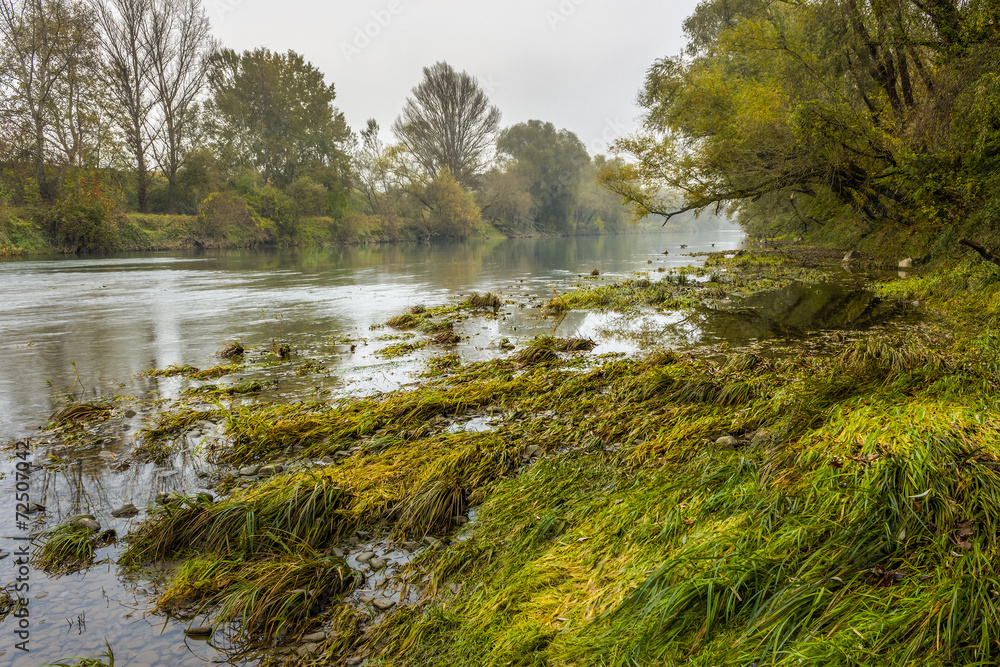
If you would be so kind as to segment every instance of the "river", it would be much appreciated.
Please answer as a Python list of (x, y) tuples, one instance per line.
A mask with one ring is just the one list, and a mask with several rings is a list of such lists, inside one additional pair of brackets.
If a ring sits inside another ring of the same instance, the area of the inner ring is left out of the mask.
[[(268, 347), (275, 338), (292, 343), (299, 354), (322, 361), (326, 372), (308, 379), (308, 387), (285, 381), (270, 396), (324, 398), (347, 392), (390, 390), (411, 381), (421, 359), (382, 360), (373, 353), (381, 346), (378, 325), (412, 305), (438, 305), (474, 291), (499, 293), (522, 302), (543, 300), (572, 286), (596, 268), (608, 282), (659, 268), (671, 269), (698, 262), (684, 253), (741, 248), (744, 234), (736, 227), (720, 226), (654, 234), (254, 252), (154, 253), (78, 258), (30, 258), (0, 263), (0, 443), (37, 433), (69, 393), (81, 401), (122, 395), (176, 397), (185, 384), (180, 380), (139, 376), (144, 371), (174, 364), (215, 365), (217, 349), (235, 338), (252, 347)], [(122, 577), (114, 565), (116, 546), (98, 552), (98, 563), (86, 572), (53, 578), (32, 570), (30, 577), (30, 654), (15, 649), (19, 620), (10, 615), (0, 626), (0, 664), (39, 665), (69, 656), (97, 656), (110, 643), (118, 663), (135, 667), (168, 667), (217, 663), (246, 664), (203, 642), (185, 640), (182, 624), (151, 613), (155, 582)], [(181, 454), (170, 467), (134, 466), (123, 472), (113, 472), (106, 457), (90, 456), (56, 468), (35, 468), (31, 482), (31, 499), (48, 508), (31, 528), (41, 530), (80, 512), (92, 512), (104, 526), (128, 533), (128, 520), (110, 518), (109, 509), (130, 501), (142, 508), (160, 490), (196, 491), (206, 462)], [(595, 352), (633, 350), (665, 333), (672, 318), (635, 322), (577, 312), (554, 324), (511, 308), (501, 320), (467, 322), (457, 352), (467, 359), (490, 357), (500, 337), (520, 342), (540, 332), (595, 338), (601, 345)], [(7, 449), (0, 472), (0, 552), (16, 552), (14, 460)], [(121, 421), (119, 447), (108, 455), (122, 458), (144, 414)], [(14, 556), (0, 560), (4, 581), (13, 585), (18, 575)], [(48, 453), (40, 447), (33, 453), (37, 462)]]

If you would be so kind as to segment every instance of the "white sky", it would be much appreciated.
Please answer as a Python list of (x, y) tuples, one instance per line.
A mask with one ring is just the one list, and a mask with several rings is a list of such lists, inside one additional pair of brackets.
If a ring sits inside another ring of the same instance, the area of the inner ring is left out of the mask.
[(227, 46), (239, 51), (263, 46), (279, 52), (294, 50), (318, 67), (336, 87), (337, 103), (354, 131), (362, 129), (367, 118), (379, 120), (385, 139), (412, 88), (422, 80), (422, 68), (442, 60), (475, 76), (504, 115), (503, 126), (535, 118), (575, 132), (593, 153), (604, 152), (607, 142), (632, 130), (639, 112), (635, 100), (648, 67), (659, 57), (678, 54), (684, 45), (681, 24), (698, 0), (364, 0), (204, 0), (217, 37)]

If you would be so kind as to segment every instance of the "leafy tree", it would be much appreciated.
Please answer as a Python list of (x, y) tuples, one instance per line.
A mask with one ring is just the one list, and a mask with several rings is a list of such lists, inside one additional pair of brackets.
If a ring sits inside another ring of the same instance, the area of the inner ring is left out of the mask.
[(168, 184), (166, 207), (169, 213), (176, 213), (177, 175), (189, 145), (198, 112), (197, 98), (203, 93), (206, 84), (210, 55), (217, 47), (210, 34), (210, 23), (200, 0), (153, 0), (144, 34), (150, 51), (157, 108), (162, 120), (162, 132), (159, 141), (153, 144), (154, 153)]
[(464, 190), (447, 167), (443, 167), (436, 177), (427, 184), (417, 196), (426, 207), (426, 223), (429, 237), (453, 237), (464, 238), (470, 236), (477, 231), (481, 223), (481, 212), (476, 204), (472, 194)]
[[(799, 229), (846, 225), (865, 235), (887, 226), (902, 228), (922, 227), (933, 234), (970, 209), (986, 173), (973, 162), (989, 155), (973, 148), (994, 142), (998, 106), (994, 104), (998, 10), (996, 3), (967, 3), (950, 0), (821, 0), (805, 3), (768, 3), (757, 0), (704, 0), (684, 25), (690, 42), (687, 55), (659, 60), (650, 70), (639, 100), (645, 109), (644, 132), (617, 142), (616, 151), (627, 160), (604, 166), (601, 180), (642, 214), (672, 216), (687, 211), (734, 206), (746, 217), (778, 215)], [(971, 105), (984, 112), (973, 126), (965, 120)]]
[(212, 118), (216, 149), (233, 160), (235, 164), (259, 170), (267, 182), (282, 188), (294, 181), (300, 170), (310, 167), (327, 171), (326, 178), (318, 179), (346, 183), (349, 173), (349, 165), (345, 150), (350, 138), (350, 133), (343, 115), (333, 104), (336, 96), (334, 86), (326, 84), (322, 72), (292, 50), (282, 55), (263, 49), (239, 53), (225, 48), (213, 57), (213, 67), (209, 77), (212, 98), (206, 109)]
[(91, 0), (96, 10), (105, 65), (105, 79), (114, 104), (110, 112), (123, 134), (136, 178), (136, 188), (139, 211), (148, 212), (149, 152), (158, 131), (153, 112), (157, 102), (154, 78), (154, 55), (148, 40), (148, 26), (153, 8), (153, 0)]
[(571, 233), (574, 229), (574, 213), (586, 170), (590, 163), (590, 158), (585, 147), (575, 134), (565, 129), (557, 131), (554, 125), (536, 119), (507, 128), (497, 141), (497, 151), (512, 160), (509, 169), (520, 176), (533, 200), (535, 226), (542, 230), (559, 233)]
[(356, 185), (364, 200), (369, 213), (376, 215), (384, 214), (398, 203), (398, 198), (404, 189), (404, 168), (400, 146), (387, 146), (379, 137), (380, 125), (373, 119), (369, 119), (365, 129), (361, 133), (361, 140), (353, 154)]
[(473, 188), (489, 164), (496, 135), (500, 125), (501, 111), (491, 104), (475, 78), (465, 72), (457, 73), (448, 63), (440, 62), (431, 67), (423, 69), (424, 80), (412, 90), (413, 97), (408, 98), (402, 113), (393, 125), (393, 131), (400, 142), (416, 159), (427, 175), (435, 175), (445, 166), (460, 184), (467, 188)]
[[(57, 119), (68, 120), (66, 115), (56, 113), (79, 111), (83, 88), (88, 84), (87, 73), (94, 65), (93, 16), (81, 3), (65, 0), (0, 0), (0, 35), (3, 44), (0, 54), (7, 121), (12, 123), (31, 135), (34, 174), (42, 201), (51, 201), (55, 196), (46, 172), (46, 160), (51, 158), (48, 138)], [(83, 132), (78, 132), (75, 137), (60, 133), (68, 161), (72, 164), (77, 162), (82, 152)], [(82, 124), (70, 123), (57, 127), (70, 132), (82, 129)]]

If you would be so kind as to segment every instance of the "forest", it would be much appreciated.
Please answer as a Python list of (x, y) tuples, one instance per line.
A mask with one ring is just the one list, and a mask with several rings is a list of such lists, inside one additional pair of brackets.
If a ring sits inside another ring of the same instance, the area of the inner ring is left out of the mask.
[(643, 131), (616, 144), (619, 160), (602, 169), (601, 180), (643, 214), (672, 216), (684, 211), (729, 210), (750, 234), (764, 237), (787, 236), (846, 246), (901, 249), (920, 256), (952, 252), (962, 238), (996, 239), (1000, 206), (1000, 56), (1000, 4), (992, 0), (820, 0), (776, 2), (765, 0), (705, 0), (683, 25), (689, 42), (684, 53), (660, 59), (650, 68), (639, 100), (645, 112)]
[(576, 134), (536, 120), (503, 127), (501, 114), (474, 77), (443, 62), (428, 66), (386, 138), (374, 119), (358, 131), (351, 130), (338, 106), (335, 85), (301, 54), (260, 48), (239, 53), (218, 43), (201, 0), (1, 0), (0, 17), (0, 255), (56, 249), (65, 252), (213, 247), (338, 244), (465, 237), (594, 234), (626, 230), (629, 215), (616, 196), (595, 183), (596, 172), (608, 163), (602, 155), (592, 158)]

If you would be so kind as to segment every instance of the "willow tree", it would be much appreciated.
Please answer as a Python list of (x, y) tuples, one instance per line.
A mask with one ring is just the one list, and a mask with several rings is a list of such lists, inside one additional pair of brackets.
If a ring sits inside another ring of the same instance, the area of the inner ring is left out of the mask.
[[(998, 17), (992, 3), (966, 3), (949, 0), (833, 0), (798, 3), (771, 3), (754, 0), (705, 0), (685, 24), (690, 46), (684, 55), (658, 60), (649, 71), (639, 99), (645, 110), (643, 132), (619, 141), (615, 148), (626, 162), (603, 170), (602, 181), (641, 213), (670, 217), (686, 211), (733, 206), (743, 210), (768, 201), (805, 225), (839, 219), (864, 230), (887, 223), (905, 226), (938, 223), (948, 202), (967, 204), (970, 191), (962, 165), (982, 131), (970, 127), (968, 140), (961, 140), (955, 124), (977, 90), (995, 78)], [(998, 114), (988, 109), (985, 127), (993, 126)]]
[(456, 72), (448, 63), (441, 62), (423, 70), (424, 78), (412, 91), (401, 114), (392, 126), (394, 134), (407, 151), (416, 159), (427, 175), (433, 177), (445, 166), (460, 184), (467, 188), (475, 187), (480, 175), (489, 167), (494, 142), (500, 126), (501, 111), (493, 106), (475, 78), (465, 72)]

